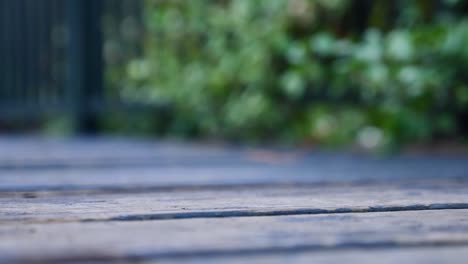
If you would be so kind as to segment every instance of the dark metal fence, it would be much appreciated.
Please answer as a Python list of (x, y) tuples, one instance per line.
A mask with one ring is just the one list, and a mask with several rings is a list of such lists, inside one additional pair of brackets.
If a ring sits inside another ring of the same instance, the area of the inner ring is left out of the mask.
[(65, 88), (66, 50), (66, 44), (65, 1), (57, 0), (39, 1), (17, 0), (0, 0), (0, 94), (0, 112), (2, 117), (13, 117), (20, 114), (30, 114), (35, 113), (38, 106), (43, 110), (54, 109), (65, 103), (62, 99), (68, 95)]
[[(0, 0), (0, 120), (15, 120), (39, 118), (49, 114), (66, 113), (75, 118), (83, 130), (91, 130), (95, 128), (95, 115), (108, 106), (118, 104), (120, 90), (104, 80), (103, 76), (107, 70), (106, 65), (110, 67), (121, 67), (129, 57), (135, 56), (138, 49), (138, 40), (126, 41), (125, 25), (138, 24), (140, 11), (141, 0)], [(112, 57), (112, 42), (115, 51), (119, 54), (117, 59)], [(110, 50), (105, 57), (106, 45)]]

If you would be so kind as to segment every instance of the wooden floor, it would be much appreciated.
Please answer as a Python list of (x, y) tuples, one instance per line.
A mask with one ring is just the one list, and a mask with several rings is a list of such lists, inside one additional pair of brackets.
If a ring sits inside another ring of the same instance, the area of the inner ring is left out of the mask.
[(186, 144), (102, 138), (48, 139), (33, 137), (0, 137), (0, 263), (287, 263), (467, 263), (468, 253), (468, 155), (408, 154), (390, 158), (372, 157), (360, 154), (307, 151), (298, 149), (246, 148), (227, 146)]

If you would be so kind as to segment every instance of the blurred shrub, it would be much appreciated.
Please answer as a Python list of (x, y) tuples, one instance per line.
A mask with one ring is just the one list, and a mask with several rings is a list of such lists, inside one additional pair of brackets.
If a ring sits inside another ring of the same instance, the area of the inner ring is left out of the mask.
[(128, 64), (122, 82), (121, 96), (126, 100), (169, 106), (171, 110), (158, 132), (181, 136), (216, 137), (245, 140), (273, 140), (333, 144), (355, 143), (370, 149), (417, 141), (430, 141), (435, 139), (460, 135), (464, 130), (463, 117), (467, 114), (468, 100), (468, 19), (463, 19), (468, 9), (464, 1), (451, 0), (439, 1), (415, 1), (287, 0), (155, 0), (146, 2), (144, 19), (145, 29), (143, 55)]

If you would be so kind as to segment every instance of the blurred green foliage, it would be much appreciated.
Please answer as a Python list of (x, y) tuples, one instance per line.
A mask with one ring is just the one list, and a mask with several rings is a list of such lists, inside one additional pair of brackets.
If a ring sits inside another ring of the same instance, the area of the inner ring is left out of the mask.
[(122, 98), (127, 101), (166, 106), (171, 110), (163, 116), (156, 115), (146, 120), (157, 125), (145, 127), (159, 133), (182, 136), (210, 137), (244, 140), (271, 140), (301, 143), (322, 143), (334, 145), (355, 143), (362, 147), (372, 149), (393, 146), (413, 142), (428, 142), (441, 138), (458, 137), (467, 132), (464, 123), (468, 108), (468, 20), (464, 17), (468, 12), (466, 1), (448, 0), (443, 1), (417, 0), (412, 1), (358, 0), (146, 0), (144, 12), (144, 46), (142, 54), (128, 63), (123, 74), (118, 75)]

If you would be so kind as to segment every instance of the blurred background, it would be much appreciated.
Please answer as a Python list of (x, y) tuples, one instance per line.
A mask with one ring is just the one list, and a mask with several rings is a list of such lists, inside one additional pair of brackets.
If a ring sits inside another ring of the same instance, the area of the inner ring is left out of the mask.
[(267, 143), (315, 146), (350, 147), (373, 151), (390, 151), (409, 146), (465, 146), (468, 142), (468, 1), (454, 0), (203, 0), (0, 0), (0, 133), (40, 133), (56, 135), (91, 134), (105, 134), (251, 143)]

